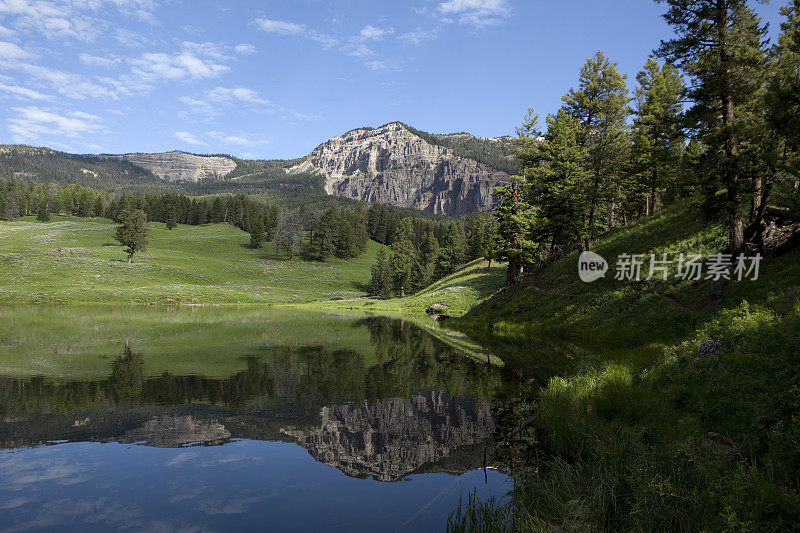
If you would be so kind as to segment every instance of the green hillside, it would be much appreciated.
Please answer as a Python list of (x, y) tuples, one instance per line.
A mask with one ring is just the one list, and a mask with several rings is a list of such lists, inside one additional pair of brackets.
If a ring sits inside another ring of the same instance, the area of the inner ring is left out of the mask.
[[(533, 346), (559, 346), (552, 352), (560, 359), (558, 377), (528, 379), (528, 391), (512, 410), (500, 416), (503, 436), (519, 427), (518, 436), (501, 444), (501, 454), (518, 465), (513, 515), (519, 530), (663, 530), (691, 528), (698, 530), (789, 530), (800, 521), (800, 455), (800, 344), (800, 249), (763, 261), (757, 281), (614, 281), (614, 264), (619, 253), (715, 254), (725, 246), (724, 229), (702, 220), (697, 207), (683, 203), (598, 239), (593, 250), (608, 260), (611, 269), (605, 278), (587, 285), (578, 279), (576, 252), (479, 304), (455, 324), (478, 339), (484, 334), (518, 346), (509, 363), (523, 376), (537, 375), (536, 369), (553, 363)], [(479, 524), (508, 524), (504, 507), (473, 506), (453, 518), (455, 531), (476, 518)]]
[(12, 222), (0, 221), (0, 301), (5, 303), (44, 302), (79, 303), (99, 302), (174, 303), (266, 303), (307, 302), (363, 295), (379, 245), (371, 242), (367, 252), (357, 259), (346, 261), (333, 259), (325, 263), (280, 257), (276, 259), (274, 245), (257, 251), (249, 247), (249, 235), (235, 228), (222, 224), (195, 226), (181, 225), (170, 231), (162, 223), (150, 223), (152, 231), (147, 251), (136, 256), (132, 264), (127, 264), (122, 249), (114, 239), (115, 223), (106, 219), (82, 219), (74, 217), (55, 217), (53, 222), (41, 223), (27, 217)]

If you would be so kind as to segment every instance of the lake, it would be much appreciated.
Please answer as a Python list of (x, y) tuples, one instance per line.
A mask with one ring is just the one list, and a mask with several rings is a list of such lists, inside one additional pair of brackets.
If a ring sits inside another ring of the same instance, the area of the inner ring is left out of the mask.
[(9, 531), (98, 530), (442, 531), (450, 512), (473, 491), (482, 499), (505, 496), (513, 487), (503, 471), (492, 467), (493, 408), (511, 393), (497, 358), (469, 339), (431, 324), (417, 325), (398, 319), (251, 307), (85, 307), (15, 306), (0, 308), (0, 529)]

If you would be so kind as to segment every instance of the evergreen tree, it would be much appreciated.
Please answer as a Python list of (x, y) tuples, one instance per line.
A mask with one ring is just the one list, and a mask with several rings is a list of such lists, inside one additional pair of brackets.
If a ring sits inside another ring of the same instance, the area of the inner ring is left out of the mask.
[(377, 296), (390, 296), (392, 291), (393, 279), (392, 270), (392, 266), (386, 252), (385, 248), (381, 247), (378, 253), (376, 262), (372, 268), (368, 291), (370, 295)]
[(643, 198), (643, 215), (649, 215), (657, 211), (668, 189), (672, 187), (677, 179), (684, 142), (680, 121), (682, 108), (681, 98), (685, 89), (682, 76), (676, 67), (667, 62), (662, 68), (655, 59), (649, 57), (644, 68), (637, 76), (638, 85), (635, 98), (636, 104), (631, 155), (631, 170), (636, 177), (639, 191), (638, 198)]
[(50, 214), (47, 203), (46, 199), (42, 198), (39, 203), (39, 208), (37, 214), (37, 220), (41, 222), (50, 222)]
[(728, 250), (733, 253), (741, 252), (744, 244), (742, 201), (743, 164), (741, 155), (747, 151), (743, 145), (746, 141), (742, 133), (748, 126), (747, 122), (753, 118), (753, 106), (764, 83), (765, 69), (765, 55), (762, 46), (765, 41), (766, 29), (744, 0), (655, 0), (669, 6), (664, 18), (674, 29), (677, 35), (674, 39), (661, 43), (658, 54), (683, 69), (692, 79), (692, 89), (688, 92), (694, 103), (688, 114), (689, 122), (710, 149), (705, 154), (713, 158), (713, 164), (707, 165), (707, 169), (715, 172), (725, 189), (728, 218)]
[(617, 66), (599, 50), (581, 69), (578, 88), (570, 90), (563, 98), (565, 110), (579, 121), (582, 127), (580, 143), (588, 150), (588, 168), (592, 176), (583, 187), (581, 197), (584, 202), (584, 248), (589, 249), (595, 236), (605, 228), (607, 219), (609, 226), (614, 226), (616, 205), (619, 200), (623, 167), (628, 140), (626, 120), (629, 100), (625, 76), (619, 73)]
[(530, 260), (530, 255), (535, 245), (530, 239), (532, 232), (531, 228), (536, 222), (536, 210), (525, 200), (523, 192), (524, 182), (520, 176), (512, 176), (510, 184), (494, 189), (493, 193), (496, 199), (495, 215), (497, 222), (498, 246), (496, 252), (497, 259), (508, 261), (506, 282), (507, 286), (516, 283), (524, 262)]
[(436, 273), (436, 263), (440, 253), (440, 247), (437, 239), (433, 231), (426, 231), (420, 241), (419, 250), (418, 273), (418, 281), (417, 285), (421, 287), (426, 287), (433, 281)]
[(391, 248), (393, 252), (391, 263), (392, 270), (395, 287), (399, 290), (400, 297), (404, 297), (417, 260), (415, 248), (413, 242), (413, 226), (410, 218), (404, 218), (398, 223)]
[(265, 241), (265, 235), (266, 231), (262, 218), (257, 218), (253, 224), (251, 228), (250, 235), (251, 235), (250, 244), (251, 248), (259, 249), (264, 245)]
[(463, 264), (465, 248), (463, 238), (463, 228), (461, 233), (457, 222), (451, 222), (443, 228), (440, 236), (439, 245), (439, 255), (437, 259), (437, 276), (445, 276), (453, 273)]
[(488, 262), (487, 270), (491, 270), (491, 262), (497, 258), (499, 236), (497, 230), (497, 225), (495, 221), (488, 221), (485, 226), (484, 234), (485, 238), (484, 254), (483, 258)]
[(581, 142), (583, 133), (582, 126), (574, 117), (561, 108), (556, 115), (547, 116), (548, 128), (544, 140), (526, 152), (522, 162), (527, 180), (531, 187), (530, 195), (538, 208), (539, 218), (531, 236), (537, 241), (550, 243), (549, 255), (555, 257), (586, 240), (588, 228), (586, 223), (587, 187), (595, 175), (587, 168), (588, 150)]
[(336, 242), (338, 230), (338, 211), (335, 206), (330, 206), (321, 213), (314, 225), (314, 229), (309, 248), (309, 255), (315, 259), (323, 262), (333, 255), (336, 248)]
[(226, 211), (224, 203), (221, 197), (218, 196), (214, 198), (211, 211), (211, 223), (221, 223), (225, 222), (225, 211)]
[(126, 247), (125, 251), (128, 255), (128, 263), (130, 263), (134, 254), (138, 251), (144, 251), (147, 245), (149, 233), (149, 228), (147, 221), (146, 213), (140, 209), (123, 212), (121, 216), (121, 225), (116, 229), (115, 239), (121, 244)]

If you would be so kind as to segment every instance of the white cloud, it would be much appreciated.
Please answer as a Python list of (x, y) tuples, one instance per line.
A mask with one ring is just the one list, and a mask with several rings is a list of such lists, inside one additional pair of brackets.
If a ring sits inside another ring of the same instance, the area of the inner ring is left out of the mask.
[(72, 138), (102, 130), (99, 117), (88, 113), (77, 111), (64, 115), (35, 106), (11, 108), (18, 115), (8, 120), (8, 129), (14, 136), (15, 143), (38, 139), (44, 135), (53, 135), (64, 136)]
[(255, 139), (248, 135), (243, 133), (233, 134), (228, 134), (218, 131), (208, 131), (208, 136), (228, 144), (233, 144), (243, 146), (250, 146), (269, 143), (269, 141), (264, 139)]
[(232, 105), (238, 103), (270, 112), (274, 112), (277, 108), (270, 101), (259, 96), (257, 92), (251, 89), (243, 87), (239, 87), (231, 88), (219, 86), (205, 91), (202, 96), (191, 95), (180, 97), (179, 100), (183, 103), (193, 108), (193, 112), (210, 117), (220, 115), (223, 109)]
[(0, 59), (8, 61), (14, 61), (28, 59), (34, 55), (24, 50), (17, 45), (13, 43), (2, 41), (0, 41)]
[(380, 40), (389, 35), (395, 33), (393, 28), (384, 29), (368, 25), (361, 30), (360, 35), (361, 39), (366, 40)]
[(374, 56), (375, 52), (365, 44), (360, 42), (352, 42), (342, 48), (350, 55), (362, 58)]
[(33, 89), (14, 85), (9, 85), (4, 83), (0, 83), (0, 92), (4, 92), (10, 95), (26, 99), (41, 100), (52, 100), (54, 97), (42, 93)]
[(0, 37), (8, 37), (13, 36), (15, 32), (12, 30), (1, 25), (0, 26)]
[(229, 103), (235, 100), (247, 103), (261, 105), (270, 105), (269, 101), (259, 97), (257, 92), (251, 89), (240, 87), (235, 88), (215, 87), (215, 88), (205, 92), (207, 99), (216, 103)]
[(239, 54), (245, 55), (255, 53), (256, 49), (254, 45), (250, 44), (243, 43), (235, 46), (235, 52)]
[(338, 42), (335, 38), (319, 33), (309, 28), (305, 25), (288, 21), (283, 21), (264, 18), (259, 18), (254, 22), (264, 31), (281, 35), (302, 37), (313, 40), (320, 43), (325, 47), (330, 47), (335, 46)]
[(189, 132), (182, 131), (178, 131), (173, 134), (181, 141), (187, 144), (195, 145), (200, 146), (208, 146), (208, 144)]
[(155, 18), (152, 12), (156, 4), (151, 0), (92, 0), (88, 1), (74, 0), (0, 0), (0, 14), (9, 19), (14, 29), (21, 31), (38, 33), (49, 39), (75, 39), (81, 41), (91, 41), (120, 24), (114, 13), (107, 13), (110, 7), (121, 13), (154, 23)]
[(108, 68), (118, 65), (121, 61), (120, 57), (112, 56), (106, 57), (94, 55), (86, 53), (81, 53), (79, 56), (80, 61), (87, 65)]
[(282, 21), (263, 18), (255, 20), (262, 30), (272, 33), (276, 33), (284, 35), (304, 35), (308, 33), (308, 28), (303, 24), (299, 24), (287, 21)]
[(453, 21), (448, 17), (455, 16), (459, 23), (469, 25), (478, 28), (495, 25), (500, 23), (510, 15), (510, 9), (506, 0), (449, 0), (439, 4), (438, 11), (445, 16), (442, 20), (446, 22)]
[(425, 41), (434, 39), (438, 36), (439, 30), (438, 28), (429, 29), (417, 28), (416, 30), (404, 33), (397, 37), (399, 40), (414, 44), (418, 44)]
[(189, 50), (184, 50), (173, 54), (149, 52), (130, 60), (133, 70), (132, 75), (144, 81), (196, 79), (212, 78), (231, 69), (227, 66), (217, 63), (212, 60), (201, 57)]
[(66, 97), (81, 100), (89, 98), (107, 98), (116, 99), (122, 94), (129, 94), (129, 89), (121, 84), (107, 78), (98, 83), (82, 76), (56, 69), (25, 63), (17, 66), (26, 73), (50, 83), (54, 89)]

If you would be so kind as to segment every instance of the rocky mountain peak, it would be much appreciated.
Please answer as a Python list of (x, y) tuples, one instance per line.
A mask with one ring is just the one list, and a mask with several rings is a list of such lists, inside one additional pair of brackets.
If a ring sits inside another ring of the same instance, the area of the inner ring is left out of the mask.
[(452, 150), (425, 140), (400, 122), (393, 122), (377, 128), (359, 128), (333, 138), (316, 148), (299, 164), (289, 169), (290, 173), (309, 171), (319, 172), (325, 176), (325, 190), (330, 194), (366, 201), (414, 208), (437, 214), (458, 215), (484, 210), (492, 205), (491, 190), (509, 177), (506, 173), (469, 158), (459, 156)]

